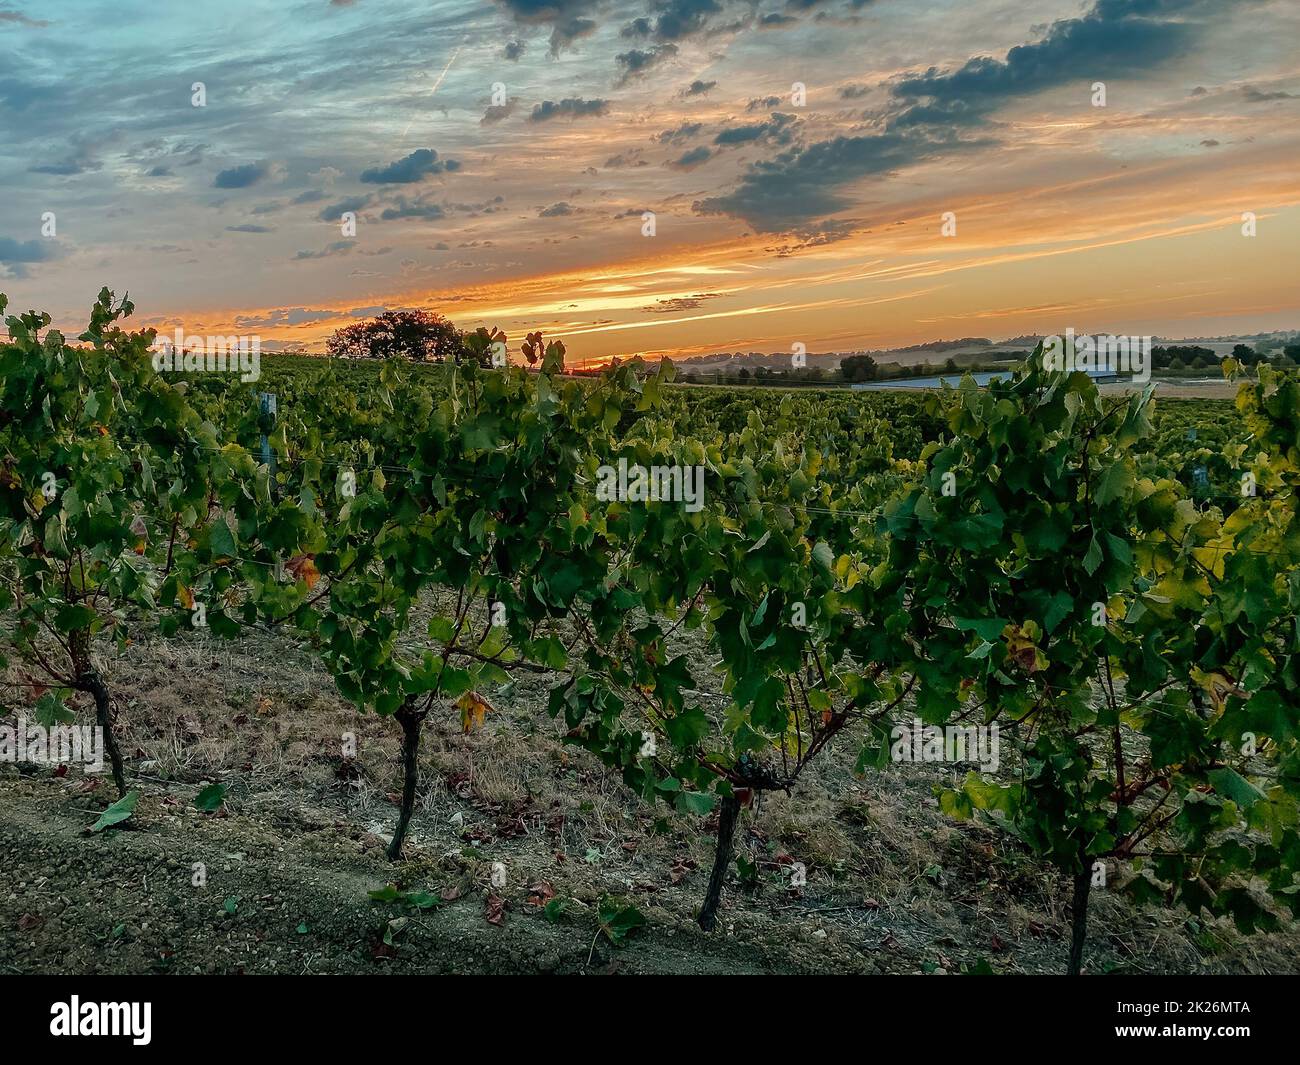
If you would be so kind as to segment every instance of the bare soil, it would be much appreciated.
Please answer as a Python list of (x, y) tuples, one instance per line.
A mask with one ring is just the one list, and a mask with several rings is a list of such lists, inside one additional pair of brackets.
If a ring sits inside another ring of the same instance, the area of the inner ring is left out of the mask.
[[(396, 815), (400, 734), (394, 722), (360, 714), (343, 702), (309, 653), (282, 635), (258, 633), (234, 644), (194, 637), (134, 645), (119, 657), (104, 649), (130, 785), (142, 793), (135, 814), (123, 827), (85, 832), (115, 796), (108, 776), (84, 776), (80, 769), (0, 764), (0, 970), (12, 973), (533, 973), (851, 973), (1060, 972), (1068, 951), (1068, 884), (994, 828), (950, 821), (938, 811), (933, 789), (958, 770), (909, 765), (854, 776), (855, 744), (845, 736), (790, 797), (778, 794), (742, 814), (738, 853), (757, 870), (747, 886), (732, 866), (717, 931), (707, 936), (695, 924), (712, 857), (710, 822), (642, 804), (595, 760), (562, 742), (562, 729), (545, 714), (547, 679), (529, 676), (490, 697), (494, 707), (482, 729), (464, 736), (454, 707), (436, 709), (425, 728), (419, 798), (403, 863), (389, 864), (382, 853)], [(1291, 972), (1300, 967), (1300, 931), (1244, 937), (1222, 921), (1202, 925), (1177, 912), (1134, 909), (1118, 892), (1095, 892), (1086, 962), (1089, 972)], [(598, 909), (609, 898), (640, 909), (649, 923), (618, 946), (599, 931)], [(389, 881), (443, 900), (428, 912), (368, 898)], [(220, 781), (229, 789), (220, 813), (202, 813), (193, 802), (203, 784)], [(795, 862), (807, 867), (807, 886), (790, 887)], [(505, 887), (490, 886), (494, 863), (504, 866)]]

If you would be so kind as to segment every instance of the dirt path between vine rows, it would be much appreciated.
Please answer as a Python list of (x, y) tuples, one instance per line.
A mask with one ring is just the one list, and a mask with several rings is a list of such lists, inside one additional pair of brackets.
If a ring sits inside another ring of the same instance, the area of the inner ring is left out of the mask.
[[(949, 820), (939, 809), (935, 788), (953, 785), (966, 768), (915, 764), (857, 773), (854, 736), (832, 746), (790, 794), (774, 793), (743, 813), (717, 931), (705, 936), (695, 924), (712, 861), (712, 821), (641, 801), (594, 758), (564, 742), (565, 725), (546, 714), (547, 683), (528, 677), (492, 693), (493, 708), (482, 728), (463, 735), (455, 708), (439, 706), (425, 726), (417, 801), (404, 863), (390, 864), (383, 853), (400, 788), (397, 729), (344, 703), (307, 651), (289, 638), (262, 634), (230, 643), (194, 638), (139, 642), (116, 654), (106, 647), (128, 780), (142, 795), (127, 825), (91, 835), (85, 831), (114, 798), (111, 780), (70, 767), (0, 765), (0, 973), (539, 973), (854, 973), (1061, 972), (1065, 962), (1069, 890), (1059, 873), (994, 826)], [(1179, 911), (1133, 907), (1121, 891), (1097, 891), (1090, 912), (1086, 969), (1091, 972), (1293, 972), (1300, 969), (1300, 929), (1288, 922), (1275, 933), (1243, 937), (1226, 920), (1198, 921)], [(647, 923), (618, 947), (597, 932), (601, 905), (635, 906)], [(447, 901), (428, 913), (370, 900), (369, 893), (389, 883)], [(219, 815), (196, 809), (196, 795), (213, 781), (227, 788)], [(687, 643), (695, 676), (709, 678), (707, 655)], [(83, 722), (94, 709), (73, 701)], [(494, 866), (506, 885), (491, 887)]]
[[(145, 791), (132, 828), (87, 835), (96, 813), (41, 782), (9, 778), (0, 783), (0, 962), (10, 973), (584, 973), (733, 973), (871, 971), (868, 961), (815, 940), (777, 950), (700, 932), (688, 923), (652, 924), (618, 949), (593, 934), (595, 914), (578, 912), (551, 923), (527, 899), (526, 885), (502, 890), (507, 905), (499, 926), (486, 919), (485, 892), (469, 884), (461, 898), (410, 919), (387, 946), (383, 934), (401, 910), (369, 901), (368, 893), (395, 875), (376, 838), (321, 818), (322, 823), (303, 823), (302, 811), (286, 810), (279, 826), (259, 825), (237, 817), (208, 817), (156, 790)], [(206, 866), (206, 888), (193, 885), (195, 862)]]

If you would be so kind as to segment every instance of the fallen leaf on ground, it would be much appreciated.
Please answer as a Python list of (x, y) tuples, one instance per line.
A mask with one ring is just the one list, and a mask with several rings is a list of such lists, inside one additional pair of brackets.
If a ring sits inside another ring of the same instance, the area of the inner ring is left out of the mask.
[(543, 881), (529, 888), (528, 904), (540, 907), (545, 906), (547, 902), (556, 896), (556, 892), (553, 886), (548, 882)]

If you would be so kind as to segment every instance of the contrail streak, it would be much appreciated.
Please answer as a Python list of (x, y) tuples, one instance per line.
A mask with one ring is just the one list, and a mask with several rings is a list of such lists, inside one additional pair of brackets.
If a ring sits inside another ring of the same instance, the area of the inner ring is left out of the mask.
[[(447, 63), (435, 81), (430, 91), (429, 96), (433, 96), (441, 85), (451, 67), (455, 61), (463, 47), (467, 38), (467, 34), (457, 46), (450, 57)], [(413, 116), (404, 130), (402, 138), (404, 144), (410, 129), (414, 122)]]

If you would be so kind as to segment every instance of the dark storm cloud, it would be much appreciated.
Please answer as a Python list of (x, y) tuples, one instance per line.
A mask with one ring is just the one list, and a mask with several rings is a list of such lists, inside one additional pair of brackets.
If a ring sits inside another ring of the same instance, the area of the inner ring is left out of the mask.
[(678, 54), (678, 46), (671, 44), (654, 45), (647, 49), (634, 49), (616, 55), (616, 63), (622, 72), (621, 83), (645, 73), (654, 67)]
[(647, 38), (662, 42), (679, 41), (707, 30), (710, 18), (723, 10), (718, 0), (651, 0), (652, 17), (638, 17), (623, 27), (621, 35), (628, 38)]
[(770, 121), (726, 128), (715, 136), (714, 143), (719, 146), (732, 146), (764, 142), (779, 146), (788, 145), (793, 140), (795, 120), (793, 115), (773, 112)]
[(562, 117), (572, 118), (603, 115), (607, 112), (610, 101), (603, 99), (566, 98), (558, 102), (547, 100), (534, 106), (528, 121), (535, 123)]
[(1252, 86), (1247, 85), (1242, 87), (1241, 94), (1247, 103), (1267, 102), (1271, 101), (1296, 98), (1293, 94), (1283, 91), (1272, 91), (1268, 92), (1262, 91)]
[(347, 197), (322, 209), (318, 216), (323, 221), (339, 223), (342, 214), (349, 212), (354, 213), (359, 212), (370, 204), (372, 197), (367, 195)]
[(633, 167), (643, 167), (649, 165), (646, 161), (640, 158), (641, 149), (632, 149), (626, 152), (610, 157), (604, 164), (605, 168), (612, 169), (617, 169)]
[(987, 101), (980, 104), (972, 104), (960, 99), (940, 102), (914, 104), (890, 117), (888, 125), (892, 130), (920, 126), (934, 126), (952, 128), (984, 124), (992, 108)]
[(363, 171), (360, 175), (360, 182), (374, 184), (406, 184), (419, 182), (428, 176), (446, 171), (453, 172), (460, 169), (460, 163), (452, 159), (440, 160), (437, 151), (424, 148), (415, 151), (403, 158), (383, 167), (371, 168)]
[(279, 326), (293, 326), (331, 320), (339, 315), (337, 311), (298, 307), (275, 308), (265, 314), (245, 315), (237, 315), (234, 320), (236, 325), (241, 328), (258, 329)]
[(990, 56), (973, 57), (955, 71), (942, 72), (932, 67), (924, 74), (905, 77), (893, 87), (894, 96), (905, 99), (928, 98), (938, 102), (962, 100), (972, 106), (989, 105), (1005, 99), (1031, 94), (1069, 82), (1120, 75), (1131, 76), (1184, 52), (1191, 44), (1199, 28), (1189, 21), (1160, 18), (1172, 14), (1186, 14), (1202, 7), (1205, 0), (1100, 0), (1082, 17), (1053, 22), (1041, 41), (1014, 46), (1001, 60)]
[(516, 101), (512, 100), (503, 105), (489, 105), (480, 120), (480, 126), (491, 125), (501, 121), (513, 113), (516, 107)]
[(35, 239), (23, 242), (17, 241), (11, 238), (0, 237), (0, 263), (8, 264), (17, 263), (29, 263), (46, 261), (54, 257), (54, 244), (49, 241)]
[(554, 26), (550, 43), (550, 50), (552, 54), (557, 56), (566, 47), (570, 46), (576, 41), (595, 33), (598, 25), (594, 20), (576, 17), (560, 21)]
[(751, 166), (735, 190), (717, 197), (696, 201), (692, 210), (705, 215), (728, 215), (742, 219), (759, 232), (808, 231), (817, 227), (821, 221), (849, 206), (849, 202), (838, 193), (841, 188), (868, 177), (881, 176), (945, 153), (990, 143), (939, 138), (916, 132), (889, 131), (858, 136), (840, 136), (800, 149), (791, 149)]
[[(891, 87), (897, 109), (878, 132), (855, 136), (839, 136), (802, 148), (791, 147), (769, 160), (752, 165), (732, 192), (695, 202), (696, 213), (729, 215), (744, 220), (758, 231), (837, 236), (826, 229), (830, 217), (850, 206), (841, 190), (868, 178), (879, 177), (940, 156), (994, 145), (991, 139), (969, 137), (969, 129), (982, 127), (1003, 102), (1075, 81), (1141, 73), (1186, 51), (1204, 26), (1204, 18), (1228, 5), (1222, 0), (1098, 0), (1082, 17), (1055, 21), (1039, 41), (1012, 47), (1002, 59), (978, 55), (951, 72), (931, 68), (923, 74), (905, 76)], [(783, 127), (771, 133), (758, 126), (740, 126), (719, 133), (715, 144), (741, 144), (793, 134)]]
[(57, 247), (52, 240), (40, 240), (18, 241), (11, 238), (0, 237), (0, 275), (5, 274), (14, 279), (26, 279), (28, 275), (27, 264), (44, 262), (57, 257)]
[(703, 129), (703, 124), (699, 122), (686, 122), (673, 129), (663, 131), (652, 138), (659, 143), (665, 144), (682, 143), (696, 136)]
[(686, 98), (704, 95), (717, 86), (717, 80), (704, 81), (696, 78), (687, 88), (682, 91), (681, 95)]
[[(501, 6), (514, 16), (517, 22), (532, 25), (547, 25), (551, 26), (550, 50), (552, 55), (558, 55), (565, 48), (577, 41), (594, 33), (598, 27), (596, 21), (588, 16), (594, 12), (599, 0), (498, 0)], [(516, 54), (506, 58), (518, 59)]]
[(264, 179), (271, 172), (268, 164), (263, 162), (245, 164), (219, 171), (213, 182), (214, 187), (224, 189), (236, 189), (249, 187)]
[(419, 218), (429, 220), (438, 220), (447, 216), (445, 209), (438, 203), (403, 197), (398, 197), (394, 204), (384, 209), (381, 214), (381, 219), (386, 220), (409, 218)]
[(391, 253), (394, 248), (386, 246), (369, 251), (358, 249), (356, 240), (340, 240), (330, 244), (320, 251), (300, 251), (293, 257), (294, 261), (300, 261), (322, 259), (351, 254), (355, 250), (362, 256), (383, 256)]
[(656, 8), (660, 13), (655, 26), (655, 37), (661, 40), (678, 40), (697, 33), (703, 30), (710, 16), (721, 12), (722, 6), (714, 0), (667, 0), (667, 2), (655, 4)]
[(681, 170), (690, 170), (707, 161), (712, 155), (711, 150), (704, 146), (697, 146), (668, 164), (671, 168)]

